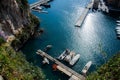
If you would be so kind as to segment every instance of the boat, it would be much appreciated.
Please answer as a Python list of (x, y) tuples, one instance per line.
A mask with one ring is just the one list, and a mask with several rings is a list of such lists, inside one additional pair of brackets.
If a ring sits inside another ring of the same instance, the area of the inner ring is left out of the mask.
[(118, 26), (120, 26), (119, 22), (117, 25)]
[(40, 10), (44, 9), (40, 6), (36, 6), (36, 7), (31, 8), (34, 10)]
[(117, 38), (120, 39), (120, 35), (118, 35)]
[(116, 32), (120, 32), (120, 29), (116, 29)]
[(49, 64), (49, 60), (48, 59), (44, 57), (44, 58), (42, 62), (44, 64)]
[(85, 74), (86, 74), (88, 70), (92, 64), (92, 61), (89, 61), (84, 67), (82, 70), (82, 73)]
[(70, 51), (71, 50), (67, 49), (64, 51), (63, 52), (58, 58), (59, 60), (63, 60), (69, 53), (70, 55)]
[(45, 51), (46, 51), (52, 48), (52, 45), (47, 45), (44, 50)]
[(80, 54), (76, 54), (78, 55), (75, 55), (69, 63), (72, 67), (79, 59), (80, 57)]
[(118, 23), (120, 23), (120, 20), (115, 21)]
[(120, 35), (120, 31), (117, 31), (117, 35)]
[(120, 29), (120, 26), (118, 26), (114, 29)]
[(71, 51), (70, 52), (64, 59), (66, 62), (70, 62), (75, 55), (75, 52)]

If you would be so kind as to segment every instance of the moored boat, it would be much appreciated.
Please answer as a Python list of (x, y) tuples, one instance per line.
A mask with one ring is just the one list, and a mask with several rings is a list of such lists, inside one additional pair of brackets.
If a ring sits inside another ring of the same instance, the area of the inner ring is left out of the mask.
[(117, 26), (120, 26), (120, 23), (118, 23)]
[(120, 29), (120, 26), (118, 26), (114, 29)]
[(70, 52), (64, 59), (66, 62), (70, 62), (75, 55), (75, 52), (71, 51)]
[(120, 23), (120, 20), (115, 21), (118, 23)]
[(44, 50), (45, 51), (46, 51), (52, 48), (52, 45), (47, 45)]
[(42, 62), (44, 64), (49, 64), (49, 60), (48, 59), (44, 57), (44, 58)]
[(86, 74), (88, 70), (92, 64), (92, 61), (89, 61), (84, 67), (82, 70), (82, 73), (85, 74)]
[(120, 31), (117, 31), (117, 35), (120, 35)]
[(75, 55), (69, 63), (72, 67), (79, 59), (80, 57), (80, 54), (76, 54), (78, 55)]
[(66, 49), (58, 58), (59, 60), (63, 60), (66, 56), (70, 54), (70, 50), (68, 49)]
[(120, 29), (116, 29), (116, 32), (120, 32)]

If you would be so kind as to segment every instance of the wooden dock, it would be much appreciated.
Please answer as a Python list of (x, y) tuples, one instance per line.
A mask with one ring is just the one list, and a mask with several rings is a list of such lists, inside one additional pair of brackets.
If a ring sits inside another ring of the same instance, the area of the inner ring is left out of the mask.
[(71, 78), (68, 80), (85, 80), (85, 77), (82, 75), (76, 72), (70, 68), (66, 66), (60, 62), (56, 59), (52, 57), (46, 53), (40, 50), (39, 49), (36, 53), (41, 56), (44, 57), (45, 57), (51, 61), (58, 65), (57, 68), (59, 70), (69, 76)]
[(41, 0), (32, 4), (30, 4), (30, 9), (32, 9), (34, 7), (38, 6), (42, 4), (48, 3), (50, 0)]
[(85, 8), (83, 12), (77, 21), (75, 25), (76, 27), (80, 27), (84, 21), (89, 11), (93, 6), (94, 0), (92, 0)]

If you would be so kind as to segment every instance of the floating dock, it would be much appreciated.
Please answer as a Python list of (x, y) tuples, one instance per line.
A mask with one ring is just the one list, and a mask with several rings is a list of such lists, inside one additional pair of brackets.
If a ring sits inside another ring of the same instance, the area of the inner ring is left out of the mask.
[(57, 64), (57, 69), (62, 72), (69, 76), (71, 78), (68, 80), (85, 80), (85, 77), (82, 75), (76, 72), (70, 68), (66, 66), (60, 62), (56, 59), (52, 57), (46, 53), (40, 50), (37, 50), (36, 54), (37, 53), (39, 55), (48, 59), (56, 64)]
[(34, 8), (32, 7), (40, 6), (42, 4), (48, 3), (50, 0), (41, 0), (32, 4), (30, 4), (30, 9)]
[(94, 2), (94, 0), (92, 0), (85, 8), (79, 19), (77, 21), (75, 25), (76, 27), (80, 27), (84, 21), (89, 11), (93, 6)]

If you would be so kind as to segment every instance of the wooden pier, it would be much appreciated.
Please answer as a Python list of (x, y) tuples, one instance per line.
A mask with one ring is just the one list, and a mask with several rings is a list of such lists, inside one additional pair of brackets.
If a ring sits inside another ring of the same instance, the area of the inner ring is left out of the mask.
[(56, 64), (57, 64), (57, 69), (69, 76), (71, 78), (68, 80), (85, 80), (85, 77), (82, 75), (76, 72), (63, 64), (56, 59), (52, 57), (46, 53), (40, 50), (39, 49), (36, 53), (41, 56), (44, 57), (45, 57)]
[(32, 7), (40, 6), (42, 4), (48, 3), (50, 0), (41, 0), (32, 4), (30, 4), (30, 9), (34, 8)]
[(94, 2), (94, 0), (92, 0), (85, 8), (79, 19), (77, 21), (75, 25), (76, 27), (80, 27), (84, 21), (89, 11), (93, 6)]

